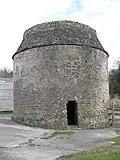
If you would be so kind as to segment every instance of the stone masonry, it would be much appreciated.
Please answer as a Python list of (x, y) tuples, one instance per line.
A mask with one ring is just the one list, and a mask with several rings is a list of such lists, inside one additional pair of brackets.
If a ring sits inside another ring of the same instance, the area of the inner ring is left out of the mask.
[[(83, 129), (98, 128), (104, 128), (108, 126), (108, 114), (107, 110), (109, 97), (108, 74), (108, 53), (104, 49), (98, 39), (95, 30), (90, 27), (86, 25), (75, 22), (69, 21), (55, 21), (51, 22), (39, 24), (25, 31), (22, 42), (16, 53), (12, 56), (14, 63), (14, 111), (13, 120), (19, 123), (27, 125), (45, 128), (60, 129), (69, 129), (68, 119), (72, 121), (76, 118), (76, 123), (71, 123), (71, 124)], [(73, 108), (72, 105), (67, 105), (72, 102), (76, 102), (76, 110), (72, 109), (70, 113), (69, 109)], [(74, 112), (74, 115), (71, 114)]]

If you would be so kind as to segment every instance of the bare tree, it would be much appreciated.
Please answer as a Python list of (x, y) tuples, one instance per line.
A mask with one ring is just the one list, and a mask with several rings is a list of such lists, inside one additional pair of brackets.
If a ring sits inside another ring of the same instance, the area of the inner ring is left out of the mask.
[(3, 69), (0, 69), (0, 77), (5, 78), (12, 78), (13, 76), (13, 71), (9, 69), (8, 70), (5, 66)]
[(117, 96), (120, 97), (120, 61), (118, 61), (120, 60), (116, 61), (116, 68), (115, 69), (111, 69), (109, 73), (109, 86), (110, 96), (113, 97)]

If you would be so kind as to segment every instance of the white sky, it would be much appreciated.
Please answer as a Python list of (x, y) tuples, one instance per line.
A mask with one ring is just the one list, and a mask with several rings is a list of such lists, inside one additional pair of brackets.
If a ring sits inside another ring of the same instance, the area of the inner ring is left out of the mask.
[(109, 61), (109, 68), (111, 68), (115, 60), (120, 57), (119, 52), (119, 48), (120, 26), (120, 0), (0, 0), (0, 57), (0, 68), (6, 67), (12, 69), (13, 65), (12, 58), (11, 58), (18, 48), (22, 40), (23, 34), (25, 30), (34, 25), (44, 22), (56, 20), (70, 20), (77, 21), (82, 23), (87, 24), (94, 28), (98, 32), (98, 37), (106, 51), (110, 54)]

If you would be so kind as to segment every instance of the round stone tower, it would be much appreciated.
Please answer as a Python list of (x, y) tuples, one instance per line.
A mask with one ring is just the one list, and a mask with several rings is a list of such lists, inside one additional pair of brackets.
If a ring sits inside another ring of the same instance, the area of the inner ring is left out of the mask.
[(51, 22), (39, 24), (25, 31), (22, 42), (16, 53), (12, 56), (14, 63), (14, 109), (13, 120), (19, 123), (31, 126), (35, 126), (44, 128), (61, 129), (67, 129), (71, 127), (86, 129), (95, 128), (105, 128), (108, 124), (108, 111), (107, 113), (109, 95), (108, 78), (108, 53), (104, 49), (98, 39), (95, 30), (88, 26), (77, 22), (67, 21), (55, 21)]

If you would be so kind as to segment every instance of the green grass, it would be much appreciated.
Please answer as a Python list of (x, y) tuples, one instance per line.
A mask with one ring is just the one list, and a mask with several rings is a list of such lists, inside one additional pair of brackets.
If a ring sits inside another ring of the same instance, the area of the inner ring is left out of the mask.
[(12, 109), (11, 111), (0, 111), (0, 115), (13, 114), (13, 113)]
[(108, 140), (115, 142), (115, 143), (111, 145), (115, 146), (120, 145), (120, 136), (118, 136), (116, 137)]
[(62, 28), (69, 27), (73, 27), (75, 25), (73, 23), (69, 22), (70, 23), (63, 22), (61, 23), (57, 23), (54, 27), (58, 28), (59, 27), (64, 27)]
[(115, 142), (115, 143), (109, 146), (107, 146), (97, 147), (97, 148), (85, 151), (82, 151), (74, 154), (64, 155), (56, 159), (59, 160), (120, 160), (120, 136), (110, 139), (107, 139), (107, 140)]
[(74, 133), (70, 131), (71, 132), (61, 132), (57, 131), (53, 133), (49, 136), (44, 137), (41, 139), (50, 139), (57, 136), (58, 135), (65, 135), (70, 136)]
[(111, 152), (113, 153), (108, 153), (106, 154), (93, 156), (89, 156), (85, 158), (78, 158), (78, 157), (73, 160), (120, 160), (120, 152)]
[[(79, 157), (76, 155), (75, 155), (72, 157), (68, 156), (64, 157), (64, 160), (70, 160), (68, 159), (75, 160), (120, 160), (120, 152), (111, 152), (113, 153), (108, 153), (100, 155), (90, 155), (86, 157)], [(61, 160), (59, 157), (57, 160)]]
[(101, 146), (103, 147), (98, 147), (94, 149), (83, 151), (81, 151), (77, 153), (66, 155), (64, 155), (58, 158), (57, 160), (76, 160), (76, 158), (81, 158), (82, 156), (82, 158), (90, 156), (94, 155), (93, 156), (97, 154), (101, 154), (100, 153), (105, 151), (110, 147), (108, 146)]

